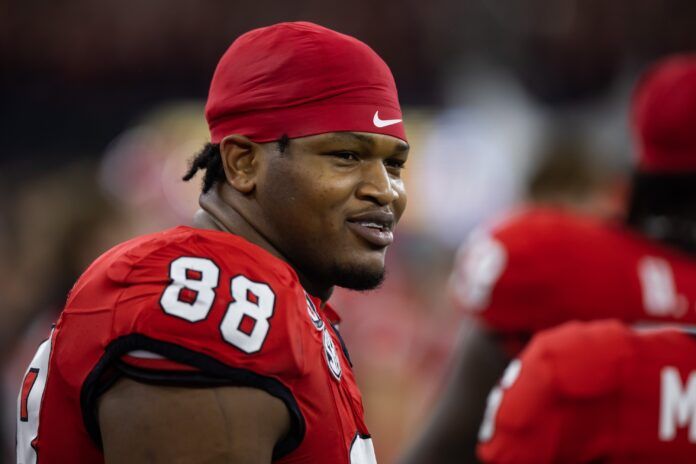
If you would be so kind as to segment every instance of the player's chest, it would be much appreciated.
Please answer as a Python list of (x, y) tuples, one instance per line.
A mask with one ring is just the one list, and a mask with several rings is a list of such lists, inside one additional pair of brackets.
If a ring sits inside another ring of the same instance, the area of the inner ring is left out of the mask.
[(314, 462), (330, 462), (352, 464), (375, 462), (371, 439), (364, 421), (362, 399), (352, 369), (348, 352), (338, 332), (324, 319), (317, 314), (313, 321), (312, 333), (305, 339), (304, 352), (306, 366), (305, 375), (293, 385), (293, 391), (305, 423), (305, 437), (299, 448), (281, 461), (285, 463)]
[(305, 375), (298, 383), (299, 394), (308, 409), (321, 411), (322, 415), (318, 419), (325, 423), (332, 417), (343, 424), (364, 429), (362, 398), (353, 372), (348, 349), (342, 338), (338, 329), (330, 324), (327, 320), (317, 313), (313, 305), (308, 304), (308, 312), (312, 320), (312, 329), (305, 339), (304, 350)]

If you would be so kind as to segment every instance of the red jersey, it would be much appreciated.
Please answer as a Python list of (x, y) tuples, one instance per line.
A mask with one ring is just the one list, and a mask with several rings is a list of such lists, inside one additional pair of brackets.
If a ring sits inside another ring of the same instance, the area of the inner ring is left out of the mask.
[(239, 237), (225, 232), (179, 227), (125, 242), (99, 257), (83, 274), (70, 292), (65, 308), (49, 339), (41, 346), (27, 372), (18, 402), (18, 461), (22, 463), (103, 463), (95, 401), (120, 376), (164, 384), (191, 385), (238, 385), (259, 388), (284, 401), (291, 416), (291, 431), (273, 450), (274, 463), (375, 463), (373, 446), (363, 419), (362, 400), (336, 327), (337, 317), (330, 307), (319, 309), (319, 301), (305, 293), (294, 270), (286, 263)]
[(505, 336), (510, 354), (515, 355), (533, 333), (573, 319), (585, 320), (616, 318), (626, 322), (648, 321), (696, 323), (696, 259), (677, 250), (646, 238), (619, 225), (550, 208), (531, 208), (517, 213), (487, 232), (475, 232), (459, 252), (451, 279), (451, 287), (456, 303), (482, 320), (486, 326)]
[(674, 328), (645, 331), (636, 331), (614, 319), (587, 323), (572, 322), (537, 335), (518, 359), (511, 363), (498, 386), (490, 394), (487, 412), (480, 432), (479, 456), (483, 461), (491, 463), (580, 463), (593, 462), (616, 463), (696, 463), (696, 339), (695, 335)]

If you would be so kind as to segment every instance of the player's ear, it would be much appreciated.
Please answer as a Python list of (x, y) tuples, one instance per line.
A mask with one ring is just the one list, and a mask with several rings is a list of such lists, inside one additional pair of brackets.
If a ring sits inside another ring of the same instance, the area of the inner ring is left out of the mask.
[(252, 192), (255, 188), (257, 175), (259, 166), (258, 159), (260, 152), (260, 146), (242, 135), (234, 134), (225, 137), (220, 143), (220, 151), (222, 164), (228, 183), (238, 191), (245, 194)]

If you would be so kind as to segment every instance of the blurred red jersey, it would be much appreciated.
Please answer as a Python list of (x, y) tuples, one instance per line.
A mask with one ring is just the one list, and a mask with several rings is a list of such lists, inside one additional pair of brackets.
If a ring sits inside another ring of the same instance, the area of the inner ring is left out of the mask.
[(451, 287), (456, 303), (483, 321), (486, 326), (504, 335), (509, 353), (514, 356), (535, 332), (573, 319), (586, 320), (616, 318), (626, 322), (650, 321), (696, 323), (696, 259), (677, 250), (648, 239), (622, 226), (564, 211), (538, 207), (524, 210), (510, 217), (487, 233), (475, 232), (459, 252), (451, 279)]
[(673, 328), (637, 332), (616, 320), (585, 323), (574, 322), (537, 334), (519, 358), (511, 363), (498, 386), (491, 392), (485, 417), (480, 432), (479, 456), (484, 462), (493, 463), (684, 463), (696, 463), (696, 339), (693, 334)]
[(319, 301), (306, 294), (291, 266), (239, 237), (225, 232), (179, 227), (123, 243), (98, 258), (77, 281), (50, 338), (40, 347), (25, 376), (18, 402), (18, 461), (22, 463), (103, 463), (96, 409), (97, 398), (121, 375), (153, 383), (201, 386), (237, 385), (261, 388), (284, 402), (291, 416), (291, 432), (274, 448), (274, 463), (375, 463), (372, 443), (363, 420), (363, 403), (336, 327), (337, 317), (329, 306), (319, 310)]

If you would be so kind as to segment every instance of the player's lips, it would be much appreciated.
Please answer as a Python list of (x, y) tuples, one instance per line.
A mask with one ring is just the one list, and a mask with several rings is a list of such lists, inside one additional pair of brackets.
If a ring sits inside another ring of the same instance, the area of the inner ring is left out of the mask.
[(350, 217), (346, 221), (349, 228), (357, 235), (373, 245), (380, 247), (385, 247), (389, 245), (393, 242), (393, 229), (396, 221), (392, 213), (380, 210), (356, 214)]

